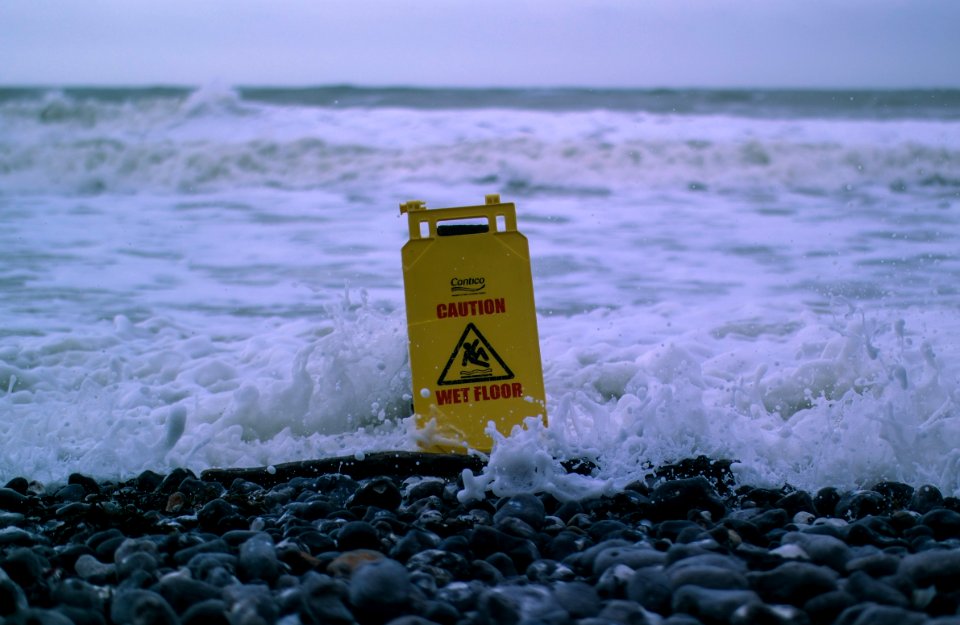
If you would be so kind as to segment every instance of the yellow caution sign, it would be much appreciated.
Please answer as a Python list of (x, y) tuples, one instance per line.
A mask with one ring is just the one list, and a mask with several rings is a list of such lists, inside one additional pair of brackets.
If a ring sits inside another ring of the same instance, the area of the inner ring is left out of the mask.
[(501, 203), (498, 195), (487, 195), (485, 205), (427, 210), (423, 201), (411, 201), (401, 205), (400, 210), (408, 216), (410, 239), (403, 247), (402, 254), (415, 412), (423, 450), (437, 452), (490, 451), (493, 441), (484, 431), (491, 420), (503, 435), (528, 417), (539, 416), (546, 421), (545, 398), (527, 239), (517, 230), (515, 204)]

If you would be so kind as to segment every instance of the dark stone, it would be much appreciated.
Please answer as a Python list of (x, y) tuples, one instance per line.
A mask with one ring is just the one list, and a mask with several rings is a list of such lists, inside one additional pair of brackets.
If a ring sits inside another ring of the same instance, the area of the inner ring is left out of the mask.
[(932, 485), (923, 485), (916, 490), (910, 500), (909, 509), (922, 515), (934, 509), (942, 506), (944, 499), (942, 494), (938, 488)]
[(599, 551), (594, 557), (592, 571), (594, 576), (599, 577), (604, 571), (613, 566), (620, 565), (625, 565), (634, 570), (650, 566), (661, 565), (666, 562), (666, 554), (647, 547), (625, 546), (612, 546)]
[(641, 609), (634, 603), (628, 601), (618, 600), (612, 600), (606, 603), (598, 615), (598, 620), (609, 623), (615, 623), (627, 625), (649, 625), (649, 621)]
[(774, 506), (777, 501), (783, 497), (783, 491), (759, 487), (745, 486), (737, 490), (737, 496), (741, 500), (743, 508), (758, 508), (761, 510)]
[(656, 538), (669, 540), (674, 542), (678, 541), (680, 534), (691, 527), (697, 530), (702, 529), (701, 526), (692, 521), (685, 519), (675, 519), (671, 520), (666, 520), (656, 525)]
[(229, 554), (231, 550), (228, 544), (220, 538), (217, 538), (178, 550), (173, 556), (174, 562), (178, 565), (183, 565), (191, 562), (193, 558), (199, 554)]
[(386, 477), (380, 477), (369, 480), (359, 487), (354, 494), (347, 502), (347, 506), (361, 506), (368, 507), (373, 506), (387, 510), (396, 510), (402, 502), (402, 495), (394, 481)]
[(402, 537), (389, 551), (389, 556), (394, 559), (401, 562), (405, 562), (413, 555), (426, 549), (436, 548), (440, 542), (440, 538), (436, 534), (417, 528), (413, 528)]
[(74, 625), (107, 625), (102, 611), (94, 611), (80, 608), (68, 605), (60, 605), (56, 607), (56, 611), (64, 615)]
[(7, 617), (28, 607), (28, 600), (22, 588), (12, 580), (5, 576), (0, 576), (0, 617)]
[(843, 494), (836, 507), (835, 516), (848, 520), (861, 519), (867, 516), (884, 514), (889, 512), (889, 503), (880, 493), (869, 490), (862, 490)]
[(871, 577), (863, 571), (855, 571), (845, 582), (845, 590), (862, 602), (871, 602), (901, 607), (909, 607), (910, 603), (907, 597), (890, 585)]
[(757, 528), (760, 533), (766, 534), (771, 531), (782, 527), (787, 524), (790, 518), (785, 510), (781, 508), (773, 508), (763, 512), (749, 521)]
[(509, 556), (502, 552), (497, 552), (488, 556), (485, 561), (495, 568), (506, 578), (510, 578), (517, 577), (519, 574), (513, 561)]
[(556, 560), (562, 560), (571, 555), (581, 552), (587, 548), (592, 544), (591, 540), (582, 534), (568, 530), (564, 530), (551, 539), (546, 547), (544, 555)]
[(343, 602), (347, 597), (348, 591), (347, 586), (342, 582), (320, 574), (311, 572), (304, 575), (301, 590), (301, 606), (299, 615), (303, 623), (313, 625), (324, 625), (328, 623), (335, 625), (347, 625), (354, 622), (353, 615)]
[(121, 591), (115, 596), (111, 606), (110, 615), (112, 622), (116, 625), (138, 625), (142, 624), (159, 625), (177, 625), (179, 620), (170, 605), (162, 596), (152, 591), (138, 589), (134, 590)]
[(814, 563), (826, 565), (839, 572), (846, 572), (846, 564), (852, 557), (851, 548), (838, 538), (828, 535), (821, 535), (805, 532), (789, 532), (782, 537), (781, 542), (785, 544), (796, 544), (803, 549)]
[(672, 608), (674, 612), (680, 612), (688, 614), (708, 623), (728, 623), (732, 615), (742, 606), (761, 601), (756, 593), (748, 590), (725, 590), (707, 589), (694, 586), (683, 586), (674, 593), (672, 599)]
[(597, 615), (601, 608), (600, 598), (593, 587), (581, 581), (559, 582), (554, 588), (554, 597), (558, 604), (574, 619), (586, 618)]
[(843, 611), (835, 621), (835, 625), (923, 625), (927, 620), (924, 614), (910, 611), (902, 608), (867, 603), (850, 607)]
[(862, 571), (871, 576), (878, 578), (896, 573), (900, 560), (897, 556), (885, 553), (878, 553), (853, 559), (847, 562), (846, 567), (847, 571), (851, 573), (859, 571)]
[(837, 573), (829, 568), (802, 562), (788, 562), (770, 571), (749, 573), (747, 577), (752, 587), (767, 601), (773, 603), (784, 603), (796, 606), (802, 606), (814, 596), (837, 590)]
[(156, 493), (167, 496), (172, 495), (178, 488), (184, 479), (198, 477), (191, 471), (184, 468), (176, 468), (169, 474), (165, 476), (155, 489)]
[(9, 551), (0, 561), (0, 565), (13, 581), (23, 588), (29, 588), (43, 581), (44, 573), (50, 569), (50, 562), (33, 549), (25, 548), (16, 548)]
[(349, 599), (356, 612), (378, 621), (385, 621), (399, 613), (403, 613), (410, 605), (413, 589), (407, 569), (401, 564), (393, 560), (385, 558), (362, 566), (353, 573), (349, 588)]
[(248, 521), (238, 513), (238, 508), (221, 498), (217, 498), (210, 501), (201, 508), (197, 515), (200, 527), (206, 531), (218, 534), (222, 534), (231, 530), (248, 528)]
[[(222, 593), (221, 589), (203, 581), (194, 579), (187, 575), (174, 575), (165, 575), (159, 582), (156, 587), (157, 592), (165, 599), (178, 614), (182, 614), (192, 606), (214, 599), (220, 599)], [(222, 602), (218, 602), (222, 607)]]
[(16, 512), (21, 512), (25, 510), (27, 506), (27, 497), (23, 494), (11, 488), (0, 488), (0, 510), (4, 510)]
[(176, 490), (184, 495), (195, 505), (203, 504), (213, 499), (221, 496), (225, 493), (225, 489), (221, 484), (214, 482), (206, 482), (194, 477), (186, 477), (178, 486)]
[(836, 506), (840, 500), (840, 496), (836, 488), (832, 487), (826, 487), (819, 490), (813, 498), (813, 502), (817, 515), (823, 517), (830, 517), (835, 515)]
[(132, 481), (137, 490), (144, 493), (151, 492), (155, 492), (163, 481), (164, 477), (150, 470), (145, 470)]
[(204, 600), (194, 604), (184, 611), (181, 617), (181, 625), (232, 625), (228, 617), (229, 612), (225, 603), (221, 599), (211, 598), (213, 599)]
[(888, 501), (888, 509), (893, 511), (907, 508), (914, 493), (914, 488), (910, 485), (899, 482), (887, 481), (883, 481), (871, 487), (871, 490), (878, 492)]
[(477, 602), (479, 623), (483, 625), (517, 625), (521, 618), (519, 605), (507, 595), (494, 589), (483, 593)]
[(842, 590), (838, 590), (818, 595), (812, 598), (804, 604), (803, 609), (810, 617), (813, 624), (832, 624), (841, 613), (848, 608), (857, 605), (857, 599), (850, 594)]
[(771, 606), (760, 603), (751, 603), (742, 606), (735, 611), (730, 620), (730, 625), (810, 625), (809, 617), (801, 609), (791, 606)]
[(436, 569), (443, 569), (454, 579), (468, 579), (471, 568), (469, 562), (462, 556), (456, 553), (437, 549), (428, 549), (415, 554), (407, 560), (406, 565), (410, 571), (422, 570), (429, 571)]
[(29, 483), (24, 477), (14, 477), (6, 483), (3, 488), (12, 490), (21, 495), (26, 496), (28, 491)]
[(813, 499), (809, 493), (805, 491), (794, 491), (777, 500), (774, 505), (785, 510), (792, 519), (798, 512), (807, 512), (812, 514), (816, 514), (816, 509)]
[(101, 494), (102, 490), (98, 482), (92, 478), (78, 473), (71, 473), (68, 478), (68, 485), (73, 485), (75, 484), (81, 486), (87, 495), (94, 494)]
[(278, 558), (272, 537), (264, 532), (251, 537), (240, 546), (237, 564), (237, 574), (240, 580), (246, 583), (262, 581), (272, 585), (281, 572), (281, 565)]
[(921, 517), (920, 522), (931, 529), (935, 540), (942, 541), (952, 538), (960, 538), (960, 513), (944, 508), (932, 509)]
[(431, 621), (440, 625), (454, 625), (461, 619), (461, 614), (457, 609), (447, 602), (434, 600), (426, 602), (422, 609), (423, 616)]
[(500, 526), (507, 518), (515, 518), (519, 519), (534, 529), (539, 529), (544, 524), (545, 508), (543, 503), (537, 496), (530, 494), (520, 494), (503, 499), (493, 518), (495, 525)]
[(745, 576), (739, 572), (727, 567), (721, 567), (705, 565), (680, 566), (676, 569), (667, 571), (672, 587), (675, 589), (685, 585), (693, 585), (705, 588), (736, 590), (742, 590), (749, 589), (749, 585)]
[(352, 521), (345, 524), (339, 531), (336, 538), (337, 546), (340, 551), (349, 551), (359, 549), (367, 549), (380, 551), (382, 548), (376, 529), (369, 523), (362, 521)]
[(907, 577), (919, 588), (935, 585), (939, 590), (948, 591), (960, 589), (960, 550), (929, 550), (905, 556), (900, 563), (899, 572)]
[(55, 610), (49, 610), (37, 608), (28, 608), (12, 615), (5, 620), (5, 625), (74, 625), (73, 621), (64, 614)]
[(708, 512), (716, 521), (724, 516), (726, 509), (714, 488), (708, 480), (702, 477), (689, 478), (667, 481), (657, 486), (651, 494), (651, 515), (654, 520), (681, 519), (686, 519), (689, 511), (693, 509), (698, 509)]
[(649, 610), (661, 614), (667, 614), (670, 610), (672, 593), (670, 580), (662, 569), (658, 567), (651, 567), (636, 570), (626, 586), (626, 599), (637, 602)]

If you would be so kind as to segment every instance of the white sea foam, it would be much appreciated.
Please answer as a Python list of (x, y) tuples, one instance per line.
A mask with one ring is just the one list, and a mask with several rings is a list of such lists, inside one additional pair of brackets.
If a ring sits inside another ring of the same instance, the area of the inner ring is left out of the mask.
[[(74, 471), (116, 479), (149, 469), (265, 466), (298, 459), (415, 448), (399, 254), (407, 232), (397, 202), (419, 196), (434, 206), (474, 203), (491, 191), (517, 203), (521, 230), (530, 238), (550, 421), (499, 438), (487, 471), (466, 477), (465, 499), (488, 487), (501, 494), (536, 489), (569, 498), (615, 490), (644, 475), (651, 465), (700, 454), (733, 459), (735, 474), (752, 484), (854, 487), (887, 478), (934, 485), (960, 495), (960, 263), (957, 256), (960, 125), (957, 121), (767, 119), (595, 111), (344, 109), (254, 104), (213, 88), (185, 98), (90, 104), (57, 94), (42, 102), (6, 102), (0, 109), (0, 312), (0, 478), (26, 476), (56, 483)], [(564, 474), (559, 461), (584, 456), (598, 465), (593, 477)]]

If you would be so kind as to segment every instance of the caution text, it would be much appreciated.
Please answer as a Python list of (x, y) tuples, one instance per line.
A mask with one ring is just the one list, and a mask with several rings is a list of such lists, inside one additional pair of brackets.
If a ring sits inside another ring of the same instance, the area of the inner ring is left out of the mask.
[(438, 319), (498, 314), (506, 313), (505, 298), (489, 298), (485, 299), (457, 302), (441, 303), (437, 305), (436, 310)]

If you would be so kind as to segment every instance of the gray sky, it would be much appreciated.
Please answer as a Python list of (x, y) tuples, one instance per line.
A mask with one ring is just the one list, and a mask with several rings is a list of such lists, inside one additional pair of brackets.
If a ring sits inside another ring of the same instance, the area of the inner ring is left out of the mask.
[(0, 84), (133, 84), (318, 85), (325, 84), (457, 86), (736, 87), (960, 87), (960, 0), (582, 0), (269, 0), (1, 0), (0, 5)]

